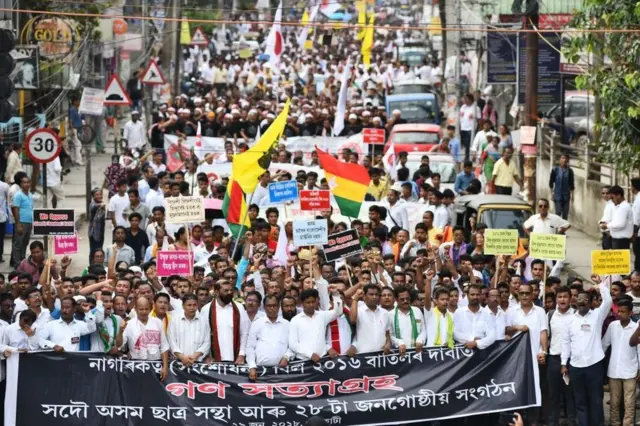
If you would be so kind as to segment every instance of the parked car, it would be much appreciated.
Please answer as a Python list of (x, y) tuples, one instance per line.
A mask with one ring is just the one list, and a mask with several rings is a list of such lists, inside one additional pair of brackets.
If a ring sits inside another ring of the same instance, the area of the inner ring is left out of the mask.
[(433, 89), (432, 85), (424, 80), (420, 79), (412, 79), (410, 80), (406, 80), (395, 82), (393, 87), (392, 94), (396, 95), (405, 94), (427, 93), (431, 93)]
[(436, 124), (400, 124), (394, 126), (387, 140), (384, 151), (386, 152), (390, 145), (394, 144), (396, 153), (403, 151), (410, 152), (428, 152), (433, 146), (438, 144), (442, 136), (441, 127)]
[[(565, 94), (565, 108), (564, 121), (566, 126), (576, 133), (575, 140), (577, 145), (584, 147), (593, 139), (594, 113), (595, 97), (584, 91), (567, 91)], [(545, 116), (556, 121), (561, 117), (561, 105), (556, 105), (545, 112)]]
[(463, 226), (467, 235), (471, 234), (470, 218), (474, 217), (477, 223), (485, 223), (489, 229), (514, 229), (518, 230), (520, 241), (524, 247), (528, 247), (528, 235), (525, 231), (523, 225), (526, 220), (534, 214), (533, 206), (530, 205), (523, 200), (514, 196), (478, 194), (480, 195), (468, 195), (460, 197), (455, 200), (451, 220), (452, 226)]

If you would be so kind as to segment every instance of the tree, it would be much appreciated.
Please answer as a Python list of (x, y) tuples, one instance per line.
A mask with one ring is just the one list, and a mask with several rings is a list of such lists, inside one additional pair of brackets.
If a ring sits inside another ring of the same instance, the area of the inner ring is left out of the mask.
[[(640, 23), (640, 4), (630, 0), (592, 0), (583, 3), (583, 10), (575, 14), (571, 26), (583, 30), (598, 30), (598, 32), (580, 32), (563, 47), (563, 53), (573, 63), (582, 62), (585, 53), (589, 54), (591, 64), (586, 73), (575, 78), (577, 87), (600, 95), (602, 110), (601, 119), (595, 130), (601, 132), (600, 143), (592, 147), (597, 153), (599, 162), (614, 164), (618, 170), (627, 173), (640, 167), (640, 95), (640, 72), (638, 68), (640, 61), (640, 34), (636, 32)], [(604, 32), (613, 28), (617, 32)], [(621, 32), (617, 30), (630, 30)]]

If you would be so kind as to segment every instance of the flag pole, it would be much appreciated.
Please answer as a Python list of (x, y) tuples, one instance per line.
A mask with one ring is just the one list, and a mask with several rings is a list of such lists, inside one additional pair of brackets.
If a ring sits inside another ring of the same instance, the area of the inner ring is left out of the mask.
[(245, 227), (244, 223), (245, 224), (248, 214), (249, 209), (251, 205), (254, 193), (255, 193), (255, 188), (254, 190), (251, 194), (249, 200), (247, 204), (247, 208), (241, 222), (241, 227), (237, 238), (234, 247), (231, 258), (232, 260), (235, 258), (243, 230)]

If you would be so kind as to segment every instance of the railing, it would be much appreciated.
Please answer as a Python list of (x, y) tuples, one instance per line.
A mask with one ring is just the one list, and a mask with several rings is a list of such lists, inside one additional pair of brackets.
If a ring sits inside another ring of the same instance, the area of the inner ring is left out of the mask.
[(596, 151), (583, 144), (579, 144), (574, 140), (571, 145), (562, 144), (560, 134), (548, 128), (544, 128), (542, 132), (542, 143), (539, 152), (540, 159), (548, 161), (552, 164), (558, 164), (561, 155), (565, 154), (569, 156), (569, 165), (574, 171), (575, 175), (585, 178), (590, 181), (599, 182), (604, 185), (618, 185), (625, 189), (628, 200), (631, 195), (630, 180), (631, 176), (619, 172), (616, 167), (608, 163), (603, 163), (598, 161), (599, 156)]

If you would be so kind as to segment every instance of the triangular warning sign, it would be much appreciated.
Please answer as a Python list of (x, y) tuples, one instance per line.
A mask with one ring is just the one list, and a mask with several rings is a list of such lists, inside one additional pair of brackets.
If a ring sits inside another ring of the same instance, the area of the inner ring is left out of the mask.
[(201, 28), (197, 27), (192, 37), (191, 42), (192, 45), (202, 45), (206, 46), (209, 43), (207, 38), (205, 34)]
[(143, 74), (141, 81), (141, 83), (145, 84), (154, 85), (160, 85), (165, 84), (165, 80), (155, 60), (151, 60)]
[(107, 85), (105, 89), (104, 98), (104, 105), (108, 106), (129, 105), (132, 103), (117, 75), (113, 74)]

